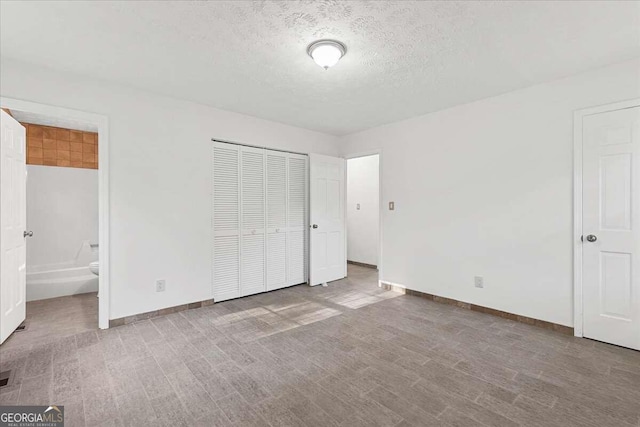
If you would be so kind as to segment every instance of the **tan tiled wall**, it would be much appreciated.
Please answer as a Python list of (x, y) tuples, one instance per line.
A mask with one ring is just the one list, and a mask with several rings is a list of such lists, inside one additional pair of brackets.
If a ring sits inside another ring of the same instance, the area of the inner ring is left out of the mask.
[(44, 126), (25, 123), (21, 123), (27, 129), (27, 164), (98, 169), (98, 134), (96, 133)]

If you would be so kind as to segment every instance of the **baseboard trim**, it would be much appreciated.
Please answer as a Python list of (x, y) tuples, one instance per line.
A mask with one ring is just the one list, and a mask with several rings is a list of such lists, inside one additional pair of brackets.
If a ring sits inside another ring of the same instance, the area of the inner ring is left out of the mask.
[(375, 265), (353, 261), (347, 260), (347, 263), (350, 264), (367, 268), (376, 269), (377, 271), (377, 266)]
[(115, 319), (109, 319), (109, 327), (115, 327), (160, 316), (162, 316), (186, 310), (199, 308), (209, 306), (214, 304), (214, 299), (209, 299), (192, 303), (175, 306), (153, 311), (138, 314)]
[(568, 335), (574, 335), (574, 328), (550, 322), (506, 312), (457, 300), (439, 296), (409, 289), (399, 285), (386, 282), (379, 282), (382, 288), (404, 294), (420, 297), (436, 302), (455, 306), (469, 310), (483, 313), (515, 321), (521, 323), (527, 324), (562, 333)]

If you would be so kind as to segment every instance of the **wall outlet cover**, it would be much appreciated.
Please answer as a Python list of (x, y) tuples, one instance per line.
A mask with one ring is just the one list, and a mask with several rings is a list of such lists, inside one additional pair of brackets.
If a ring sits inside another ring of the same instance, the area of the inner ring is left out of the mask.
[(165, 280), (157, 280), (156, 283), (156, 292), (164, 292), (166, 288), (166, 284)]
[(475, 276), (474, 279), (474, 284), (476, 288), (482, 288), (484, 287), (484, 283), (483, 278), (482, 276)]
[(393, 211), (394, 209), (395, 211), (395, 202), (391, 201), (390, 203), (389, 201), (389, 210)]

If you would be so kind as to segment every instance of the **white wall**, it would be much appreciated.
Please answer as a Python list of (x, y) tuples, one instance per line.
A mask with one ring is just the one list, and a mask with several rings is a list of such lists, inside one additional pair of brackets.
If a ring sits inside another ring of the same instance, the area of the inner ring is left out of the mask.
[[(323, 134), (115, 85), (36, 67), (2, 58), (0, 65), (0, 88), (2, 96), (43, 103), (107, 115), (109, 119), (110, 145), (110, 206), (111, 260), (110, 319), (212, 298), (211, 271), (211, 137), (277, 148), (333, 155), (338, 153), (337, 138)], [(166, 292), (155, 293), (155, 279), (166, 279)]]
[[(347, 160), (347, 233), (348, 237), (347, 250), (347, 260), (375, 265), (378, 261), (379, 215), (379, 155), (360, 157)], [(359, 203), (360, 209), (356, 209)]]
[(27, 242), (27, 270), (40, 270), (52, 265), (65, 264), (69, 267), (73, 266), (84, 242), (98, 243), (98, 172), (94, 169), (27, 165), (27, 229), (33, 231), (34, 235)]
[[(382, 217), (383, 239), (382, 280), (397, 283), (413, 289), (569, 326), (573, 325), (572, 250), (573, 110), (640, 97), (640, 61), (635, 60), (404, 121), (372, 129), (344, 137), (344, 154), (382, 148), (382, 203), (396, 201), (396, 211), (385, 210)], [(473, 285), (475, 275), (485, 276), (485, 289), (477, 289)]]

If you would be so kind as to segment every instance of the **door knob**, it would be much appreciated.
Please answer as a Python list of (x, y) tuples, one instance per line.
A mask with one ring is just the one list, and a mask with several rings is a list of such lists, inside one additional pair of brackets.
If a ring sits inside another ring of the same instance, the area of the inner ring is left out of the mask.
[(596, 236), (592, 234), (586, 236), (586, 240), (589, 242), (593, 242), (597, 241), (597, 236)]
[(313, 229), (317, 229), (318, 227), (318, 225), (317, 224), (313, 224), (312, 227)]
[(33, 232), (31, 231), (25, 231), (23, 232), (23, 236), (24, 238), (28, 237), (32, 237), (33, 236)]

